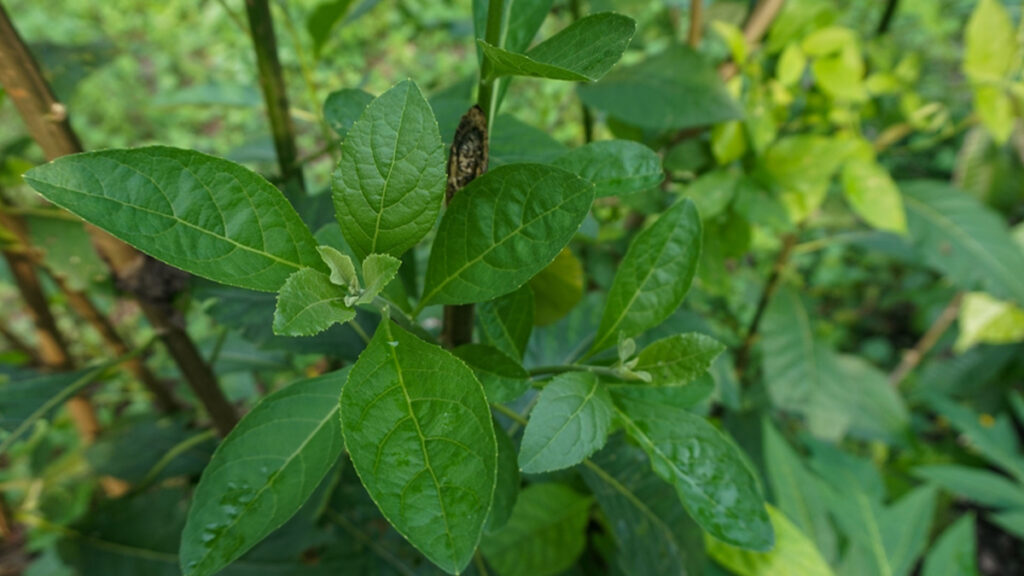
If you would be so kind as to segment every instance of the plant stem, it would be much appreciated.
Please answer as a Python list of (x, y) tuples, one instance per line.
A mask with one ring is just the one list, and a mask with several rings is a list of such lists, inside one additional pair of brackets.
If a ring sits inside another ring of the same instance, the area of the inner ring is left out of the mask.
[(531, 377), (561, 374), (569, 372), (586, 372), (602, 376), (623, 380), (628, 379), (623, 377), (624, 376), (611, 368), (599, 366), (572, 364), (567, 365), (555, 365), (535, 367), (529, 370), (528, 373)]
[(796, 243), (796, 234), (790, 234), (784, 238), (782, 247), (777, 256), (756, 307), (755, 313), (749, 325), (735, 359), (735, 364), (737, 379), (742, 382), (742, 378), (748, 367), (752, 349), (757, 339), (760, 324), (767, 306), (778, 287), (781, 277)]
[(954, 322), (958, 316), (963, 296), (963, 292), (958, 292), (952, 299), (917, 343), (912, 350), (905, 352), (899, 364), (888, 377), (891, 385), (898, 388), (904, 380), (920, 363), (927, 354), (937, 343)]
[[(234, 413), (228, 420), (225, 407), (230, 407), (219, 388), (216, 379), (182, 326), (173, 319), (167, 301), (174, 296), (176, 285), (181, 283), (184, 273), (150, 258), (90, 224), (86, 229), (95, 247), (120, 285), (135, 296), (150, 322), (158, 332), (187, 381), (198, 397), (215, 403), (207, 406), (208, 412), (224, 416), (218, 428), (225, 432), (235, 420)], [(42, 149), (47, 159), (52, 160), (64, 155), (82, 152), (82, 146), (70, 124), (65, 107), (57, 101), (34, 59), (4, 10), (0, 5), (0, 82), (18, 110), (32, 137)], [(77, 409), (77, 401), (73, 400), (72, 411)]]
[[(593, 130), (593, 116), (588, 106), (581, 100), (579, 102), (581, 114), (581, 120), (584, 138), (584, 143), (588, 143), (592, 142), (594, 137)], [(571, 0), (570, 7), (574, 21), (580, 20), (583, 16), (582, 5), (582, 0)]]
[(509, 418), (519, 425), (525, 426), (528, 422), (525, 418), (515, 411), (499, 403), (492, 403), (491, 405), (493, 409)]
[(688, 35), (688, 43), (692, 48), (697, 48), (701, 41), (702, 23), (703, 0), (691, 0), (690, 5), (690, 17)]
[(882, 36), (888, 31), (899, 4), (899, 0), (888, 0), (884, 11), (882, 17), (876, 30), (876, 36)]
[[(486, 118), (488, 128), (492, 127), (497, 111), (497, 98), (500, 91), (498, 88), (499, 80), (484, 82), (490, 64), (483, 60), (478, 89), (478, 104), (483, 111)], [(489, 0), (485, 36), (485, 42), (500, 48), (504, 45), (502, 31), (504, 2), (500, 0)]]
[(286, 189), (293, 187), (304, 195), (306, 191), (301, 165), (297, 164), (297, 152), (294, 127), (289, 111), (288, 99), (278, 52), (272, 17), (268, 0), (246, 0), (245, 3), (250, 32), (257, 61), (259, 81), (263, 93), (282, 178)]

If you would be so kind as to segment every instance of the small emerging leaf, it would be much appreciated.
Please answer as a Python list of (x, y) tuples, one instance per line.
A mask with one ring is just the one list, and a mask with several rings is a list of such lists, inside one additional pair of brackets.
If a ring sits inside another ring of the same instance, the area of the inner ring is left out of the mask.
[(326, 274), (312, 269), (305, 269), (295, 273), (289, 277), (278, 296), (273, 325), (274, 334), (292, 336), (311, 336), (323, 331), (335, 323), (344, 323), (355, 318), (355, 311), (345, 303), (346, 293), (342, 288), (334, 284)]
[(366, 287), (358, 303), (369, 303), (393, 280), (401, 265), (401, 260), (385, 254), (371, 254), (363, 261), (363, 276)]
[(359, 281), (354, 264), (349, 256), (330, 246), (322, 245), (317, 248), (321, 257), (331, 272), (329, 278), (332, 283), (339, 286), (347, 287), (353, 290), (359, 290)]

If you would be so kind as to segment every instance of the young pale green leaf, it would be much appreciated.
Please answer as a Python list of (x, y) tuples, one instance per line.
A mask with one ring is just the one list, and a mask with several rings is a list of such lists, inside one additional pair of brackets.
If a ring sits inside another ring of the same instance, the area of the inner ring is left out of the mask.
[(996, 344), (1008, 344), (1024, 340), (1024, 309), (1011, 303), (998, 300), (982, 292), (970, 292), (965, 295), (959, 313), (959, 334), (953, 349), (961, 353), (979, 343)]
[(323, 331), (335, 323), (344, 323), (355, 318), (356, 312), (345, 303), (346, 291), (332, 282), (327, 274), (311, 269), (305, 269), (294, 273), (287, 279), (278, 296), (273, 325), (274, 334), (285, 336), (311, 336)]
[(794, 574), (805, 576), (832, 576), (833, 573), (827, 562), (823, 559), (812, 541), (780, 511), (769, 505), (767, 509), (775, 534), (775, 546), (770, 552), (755, 552), (735, 547), (706, 535), (707, 550), (710, 557), (737, 576), (788, 576)]
[(754, 475), (743, 460), (738, 448), (710, 423), (686, 410), (638, 402), (616, 394), (616, 413), (627, 432), (650, 457), (653, 471), (673, 486), (686, 509), (702, 528), (717, 539), (749, 550), (768, 551), (774, 543), (772, 527)]
[(626, 140), (608, 140), (590, 143), (574, 149), (555, 160), (554, 165), (574, 173), (594, 184), (597, 197), (621, 196), (649, 189), (659, 184), (665, 177), (660, 158), (654, 151), (640, 143)]
[(268, 396), (246, 415), (218, 447), (200, 479), (181, 539), (180, 563), (185, 576), (207, 576), (218, 572), (287, 521), (306, 501), (341, 454), (343, 446), (338, 419), (337, 401), (347, 374), (345, 370), (298, 382)]
[(349, 131), (342, 146), (342, 158), (333, 176), (333, 197), (337, 218), (347, 241), (358, 257), (362, 258), (371, 253), (386, 253), (397, 257), (420, 241), (435, 224), (444, 195), (445, 183), (444, 154), (436, 120), (429, 105), (413, 82), (408, 80), (396, 85), (369, 104)]
[(529, 285), (534, 295), (534, 312), (533, 321), (535, 325), (542, 326), (553, 324), (568, 314), (582, 300), (584, 289), (584, 274), (582, 262), (574, 255), (570, 248), (565, 247), (550, 264), (531, 279)]
[(685, 46), (673, 46), (635, 65), (617, 68), (598, 83), (579, 86), (578, 90), (581, 98), (586, 105), (605, 112), (630, 124), (659, 131), (677, 130), (697, 126), (705, 126), (742, 118), (742, 109), (735, 103), (712, 65), (693, 49)]
[(846, 199), (857, 214), (873, 227), (902, 234), (906, 233), (906, 216), (899, 190), (887, 171), (872, 160), (852, 159), (843, 166), (842, 177), (843, 189)]
[(585, 530), (592, 500), (561, 484), (546, 483), (531, 485), (520, 492), (510, 519), (504, 527), (487, 535), (481, 543), (481, 550), (488, 561), (501, 576), (555, 576), (570, 568), (582, 552), (586, 542)]
[(946, 274), (951, 282), (965, 290), (982, 289), (998, 299), (1012, 301), (1024, 307), (1024, 263), (1024, 252), (1014, 242), (1002, 217), (971, 196), (947, 184), (936, 181), (913, 181), (900, 183), (907, 212), (909, 232), (917, 250), (926, 264)]
[(613, 436), (605, 447), (579, 469), (582, 476), (605, 515), (617, 541), (617, 562), (623, 573), (629, 576), (638, 576), (680, 574), (701, 574), (706, 563), (702, 532), (686, 512), (673, 488), (650, 472), (650, 462), (643, 451), (630, 444), (622, 434)]
[(683, 199), (671, 207), (651, 225), (639, 233), (631, 243), (619, 267), (608, 296), (601, 322), (591, 352), (598, 352), (617, 343), (619, 336), (634, 337), (662, 322), (680, 306), (692, 282), (700, 258), (702, 233), (700, 217), (692, 201)]
[(778, 188), (782, 202), (786, 208), (792, 221), (797, 223), (805, 219), (820, 207), (825, 198), (830, 181), (851, 152), (855, 151), (858, 143), (815, 135), (797, 135), (783, 138), (774, 143), (758, 160), (760, 172)]
[(522, 396), (530, 387), (529, 375), (519, 362), (493, 346), (482, 344), (471, 343), (456, 348), (451, 352), (457, 357), (464, 361), (474, 372), (482, 384), (487, 398), (490, 402), (501, 403), (511, 402)]
[(983, 125), (996, 143), (1005, 144), (1013, 133), (1016, 115), (1013, 97), (999, 85), (976, 85), (973, 90), (975, 110)]
[(430, 560), (449, 573), (459, 573), (471, 560), (491, 508), (496, 479), (497, 449), (492, 419), (483, 389), (468, 367), (443, 349), (424, 342), (385, 320), (352, 368), (341, 398), (341, 415), (345, 441), (355, 469), (368, 492), (388, 521)]
[(358, 303), (369, 303), (393, 280), (401, 265), (401, 261), (395, 257), (384, 254), (370, 254), (364, 261), (362, 267), (364, 280), (366, 287)]
[(351, 128), (363, 113), (366, 108), (374, 99), (373, 95), (358, 89), (344, 89), (329, 93), (323, 107), (323, 116), (331, 128), (340, 138), (344, 139)]
[(535, 305), (532, 290), (529, 285), (524, 285), (520, 289), (493, 300), (479, 304), (477, 308), (477, 319), (480, 332), (483, 341), (493, 346), (512, 358), (522, 359), (532, 331)]
[(925, 558), (923, 566), (922, 576), (979, 576), (974, 514), (969, 513), (962, 516), (939, 536)]
[(550, 38), (539, 44), (524, 54), (518, 54), (493, 46), (482, 40), (477, 41), (484, 54), (484, 81), (490, 81), (503, 76), (524, 76), (583, 82), (599, 80), (619, 60), (626, 49), (635, 31), (636, 23), (633, 19), (616, 13), (606, 12), (581, 18)]
[(644, 371), (652, 376), (651, 384), (655, 386), (685, 386), (706, 372), (710, 367), (712, 362), (725, 350), (725, 346), (713, 338), (700, 333), (676, 334), (657, 341), (644, 348), (639, 355), (634, 371)]
[(516, 164), (497, 168), (474, 180), (454, 197), (442, 220), (430, 254), (421, 306), (429, 304), (465, 304), (489, 300), (517, 289), (551, 262), (575, 234), (589, 210), (594, 197), (594, 186), (565, 170), (537, 164)]
[(330, 273), (329, 280), (333, 284), (350, 288), (354, 290), (358, 290), (360, 286), (353, 261), (349, 256), (330, 246), (324, 245), (320, 245), (317, 249), (322, 259), (329, 269)]
[(973, 82), (1000, 81), (1012, 68), (1018, 48), (1012, 20), (1004, 5), (997, 0), (979, 0), (967, 24), (965, 32), (965, 51), (962, 69)]
[(272, 293), (280, 289), (290, 274), (305, 267), (326, 270), (317, 253), (314, 238), (280, 191), (254, 172), (226, 160), (193, 151), (158, 146), (126, 150), (110, 150), (65, 156), (27, 172), (24, 180), (47, 199), (156, 258), (188, 272), (220, 283)]
[(613, 405), (609, 393), (594, 374), (581, 372), (571, 372), (554, 377), (544, 388), (525, 428), (519, 455), (519, 464), (522, 472), (534, 474), (558, 470), (574, 466), (598, 450), (605, 444), (612, 423)]

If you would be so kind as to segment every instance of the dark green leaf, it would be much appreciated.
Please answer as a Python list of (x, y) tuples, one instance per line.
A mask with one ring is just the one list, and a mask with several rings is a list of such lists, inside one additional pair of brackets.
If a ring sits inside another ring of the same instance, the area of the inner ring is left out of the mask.
[[(507, 9), (508, 13), (507, 32), (504, 48), (513, 52), (523, 52), (529, 47), (545, 18), (550, 11), (554, 0), (504, 0), (505, 4), (511, 4)], [(476, 38), (485, 38), (488, 6), (488, 0), (473, 0), (473, 13)]]
[(566, 316), (582, 299), (584, 290), (584, 274), (582, 262), (575, 256), (570, 248), (565, 247), (551, 263), (532, 278), (529, 284), (534, 296), (534, 310), (533, 323), (538, 326), (550, 325)]
[(673, 486), (686, 509), (702, 528), (717, 539), (747, 549), (765, 551), (771, 548), (774, 541), (772, 528), (755, 477), (742, 458), (738, 448), (707, 421), (684, 410), (638, 402), (616, 395), (617, 414), (627, 432), (649, 456), (655, 473)]
[(413, 82), (407, 80), (398, 84), (373, 101), (348, 132), (342, 147), (342, 158), (333, 176), (333, 195), (337, 218), (348, 243), (360, 259), (371, 253), (386, 253), (397, 257), (420, 241), (434, 225), (444, 196), (445, 180), (444, 155), (436, 121), (429, 105)]
[(306, 27), (313, 41), (313, 53), (318, 58), (322, 50), (336, 24), (345, 16), (354, 0), (327, 0), (317, 5), (307, 19)]
[(628, 443), (621, 434), (610, 439), (608, 445), (581, 468), (581, 474), (607, 518), (617, 543), (617, 563), (624, 573), (630, 576), (637, 576), (700, 573), (704, 564), (704, 547), (700, 529), (687, 514), (673, 488), (650, 472), (650, 462), (643, 451)]
[(942, 533), (938, 537), (925, 558), (923, 566), (922, 576), (979, 576), (975, 528), (975, 519), (973, 514), (965, 514)]
[(279, 335), (294, 336), (311, 336), (323, 331), (335, 323), (345, 323), (354, 318), (356, 314), (354, 310), (345, 304), (346, 290), (332, 283), (328, 275), (313, 269), (305, 269), (292, 274), (287, 280), (278, 296), (273, 325), (274, 333)]
[(557, 470), (574, 466), (603, 446), (606, 441), (612, 423), (613, 407), (610, 395), (594, 373), (572, 372), (557, 376), (545, 385), (533, 410), (524, 432), (519, 455), (519, 464), (522, 472), (534, 474)]
[(511, 439), (506, 431), (500, 427), (499, 423), (495, 420), (494, 422), (498, 451), (497, 478), (492, 509), (486, 525), (486, 531), (492, 532), (505, 526), (511, 516), (520, 491), (520, 484), (521, 480), (517, 462), (516, 449)]
[(699, 261), (702, 235), (700, 217), (693, 203), (685, 198), (674, 205), (635, 237), (620, 265), (609, 293), (599, 329), (591, 351), (598, 352), (616, 343), (620, 335), (627, 338), (634, 337), (664, 321), (679, 307), (689, 289)]
[(495, 125), (490, 134), (490, 151), (489, 166), (491, 170), (509, 164), (534, 163), (551, 163), (566, 152), (566, 146), (556, 140), (547, 132), (524, 122), (512, 115), (501, 115), (494, 121)]
[(1012, 423), (1007, 417), (1000, 415), (989, 425), (983, 425), (978, 415), (967, 408), (941, 397), (935, 397), (930, 400), (930, 405), (965, 436), (970, 445), (993, 463), (1011, 474), (1020, 482), (1024, 482), (1024, 459), (1020, 454), (1019, 442)]
[(481, 544), (481, 550), (488, 561), (501, 576), (554, 576), (571, 567), (582, 552), (586, 542), (585, 529), (592, 500), (561, 484), (532, 484), (520, 493), (508, 523), (498, 531), (488, 534)]
[(343, 447), (338, 420), (337, 400), (348, 371), (341, 371), (295, 383), (267, 397), (239, 422), (218, 448), (200, 480), (182, 537), (180, 564), (186, 576), (203, 576), (216, 573), (287, 521), (306, 501), (328, 471), (337, 461)]
[(454, 197), (442, 220), (433, 245), (427, 270), (422, 304), (463, 304), (489, 300), (517, 289), (551, 262), (577, 231), (593, 202), (593, 185), (563, 170), (537, 164), (522, 164), (497, 168), (474, 180)]
[(532, 291), (527, 284), (519, 289), (499, 298), (477, 305), (477, 319), (481, 337), (486, 342), (513, 358), (521, 359), (525, 352), (533, 326), (534, 312), (534, 299)]
[(110, 150), (65, 156), (27, 172), (25, 180), (49, 200), (158, 259), (189, 272), (221, 283), (262, 291), (277, 291), (293, 271), (306, 267), (327, 271), (316, 251), (313, 237), (279, 190), (254, 172), (228, 161), (194, 151), (157, 146), (127, 150)]
[[(360, 89), (342, 89), (329, 94), (323, 106), (323, 116), (332, 129), (340, 138), (344, 139), (350, 129), (363, 113), (367, 106), (374, 100), (374, 96)], [(352, 0), (342, 0), (343, 3)]]
[(451, 351), (455, 356), (463, 360), (475, 373), (483, 386), (488, 401), (496, 403), (506, 403), (514, 401), (523, 395), (530, 386), (529, 376), (525, 369), (515, 360), (503, 352), (492, 346), (474, 343), (461, 346)]
[(635, 21), (623, 15), (608, 12), (588, 16), (578, 20), (524, 54), (511, 52), (478, 40), (484, 55), (483, 73), (485, 82), (503, 76), (524, 76), (584, 82), (598, 80), (620, 59), (635, 31), (636, 25)]
[(732, 99), (714, 68), (692, 49), (682, 46), (674, 46), (637, 64), (615, 70), (597, 84), (579, 86), (579, 94), (585, 104), (634, 125), (661, 131), (676, 130), (697, 126), (706, 126), (742, 117), (742, 110)]
[(451, 573), (460, 572), (470, 562), (491, 508), (496, 479), (497, 449), (492, 420), (484, 391), (468, 367), (446, 351), (422, 341), (389, 322), (381, 322), (374, 337), (352, 369), (341, 398), (342, 419), (346, 445), (357, 473), (373, 500), (395, 528), (437, 565)]
[(661, 159), (653, 150), (639, 143), (626, 140), (611, 140), (590, 143), (572, 150), (554, 161), (554, 165), (574, 173), (596, 185), (596, 197), (619, 196), (649, 189), (661, 183), (665, 177), (661, 164)]
[(1024, 252), (1012, 239), (1002, 218), (969, 195), (947, 184), (933, 181), (899, 182), (903, 194), (909, 231), (917, 250), (926, 264), (935, 268), (948, 276), (950, 281), (964, 290), (982, 289), (998, 299), (1010, 300), (1019, 305), (1024, 305), (1024, 260)]

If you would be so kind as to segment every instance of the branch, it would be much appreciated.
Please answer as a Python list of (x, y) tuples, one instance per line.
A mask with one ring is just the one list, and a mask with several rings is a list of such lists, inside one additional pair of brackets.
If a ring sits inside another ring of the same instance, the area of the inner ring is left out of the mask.
[(963, 292), (958, 292), (951, 300), (914, 347), (914, 348), (905, 352), (899, 364), (888, 377), (891, 385), (898, 388), (905, 379), (920, 363), (928, 353), (937, 343), (954, 322), (958, 316), (963, 296)]
[(735, 364), (737, 379), (741, 380), (749, 364), (750, 356), (753, 346), (756, 342), (761, 321), (768, 304), (779, 285), (782, 273), (786, 266), (796, 243), (796, 234), (790, 234), (784, 238), (782, 247), (777, 256), (758, 302), (756, 310), (739, 349), (736, 354)]
[(701, 40), (702, 24), (702, 18), (703, 0), (691, 0), (690, 7), (690, 17), (688, 35), (688, 44), (692, 47), (696, 49)]
[(882, 36), (888, 31), (899, 4), (899, 0), (888, 0), (883, 14), (876, 31), (876, 36)]
[[(201, 400), (214, 402), (206, 408), (215, 418), (219, 415), (218, 429), (226, 433), (237, 418), (234, 414), (227, 418), (225, 407), (230, 407), (213, 374), (182, 327), (172, 320), (172, 311), (167, 304), (186, 278), (183, 273), (144, 255), (94, 226), (86, 226), (92, 242), (122, 288), (129, 290), (138, 300), (151, 324), (157, 329), (189, 384)], [(70, 124), (66, 108), (55, 99), (38, 66), (4, 9), (0, 5), (0, 83), (16, 106), (32, 137), (42, 148), (47, 158), (51, 160), (64, 155), (82, 152), (82, 146)]]
[(289, 112), (288, 99), (278, 52), (272, 17), (268, 0), (245, 0), (250, 33), (257, 62), (259, 79), (265, 102), (281, 173), (286, 186), (294, 186), (304, 194), (306, 190), (301, 166), (297, 161), (297, 152), (294, 127)]

